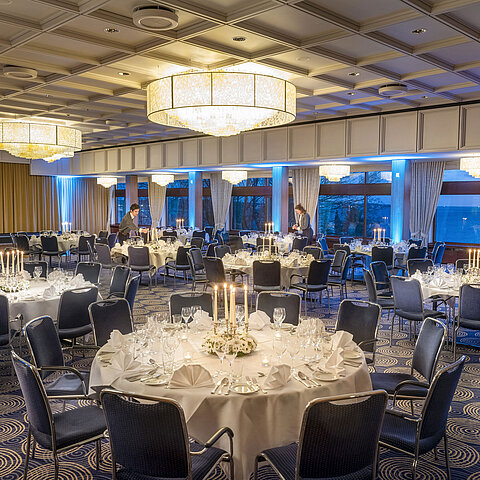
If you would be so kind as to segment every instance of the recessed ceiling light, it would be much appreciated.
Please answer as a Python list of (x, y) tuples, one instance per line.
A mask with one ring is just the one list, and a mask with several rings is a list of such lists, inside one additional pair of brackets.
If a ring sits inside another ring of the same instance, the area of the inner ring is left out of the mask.
[(303, 62), (307, 62), (311, 60), (311, 57), (307, 56), (300, 56), (299, 58), (298, 56), (296, 60), (299, 61)]
[(421, 97), (423, 98), (424, 99), (430, 98), (429, 97), (425, 95)]
[(117, 33), (120, 31), (116, 28), (112, 27), (108, 27), (103, 30), (107, 33)]
[(356, 92), (349, 92), (346, 94), (351, 96), (356, 94)]
[(418, 28), (420, 29), (415, 29), (410, 33), (415, 34), (422, 34), (426, 32), (428, 30), (424, 28)]
[(235, 36), (231, 39), (234, 41), (238, 42), (242, 42), (246, 41), (246, 37), (240, 36)]
[(358, 76), (361, 74), (357, 72), (351, 72), (347, 74), (350, 76)]
[(122, 76), (126, 76), (131, 75), (127, 72), (118, 72), (118, 75)]

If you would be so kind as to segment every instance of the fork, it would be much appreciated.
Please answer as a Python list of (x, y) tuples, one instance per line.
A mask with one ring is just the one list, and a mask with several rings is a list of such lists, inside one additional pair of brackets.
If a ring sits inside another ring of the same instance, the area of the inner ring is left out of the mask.
[(255, 378), (257, 377), (248, 377), (250, 378), (253, 385), (259, 388), (262, 393), (266, 395), (268, 392), (259, 384), (257, 379)]

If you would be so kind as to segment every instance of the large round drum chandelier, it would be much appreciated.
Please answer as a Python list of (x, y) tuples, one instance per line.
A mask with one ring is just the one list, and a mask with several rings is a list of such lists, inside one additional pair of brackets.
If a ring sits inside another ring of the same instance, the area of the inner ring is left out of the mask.
[(227, 71), (212, 71), (208, 72), (189, 72), (161, 78), (150, 83), (147, 88), (147, 115), (151, 121), (169, 126), (185, 128), (216, 136), (228, 136), (256, 128), (277, 126), (294, 121), (296, 114), (296, 88), (292, 83), (276, 77), (254, 73)]
[(470, 175), (476, 178), (480, 178), (480, 157), (466, 157), (460, 159), (460, 169), (465, 171)]
[(329, 181), (336, 182), (340, 181), (344, 177), (350, 175), (350, 166), (343, 164), (327, 164), (319, 166), (319, 175), (325, 177)]
[(59, 159), (73, 156), (75, 152), (81, 150), (81, 134), (80, 130), (66, 126), (27, 122), (15, 122), (0, 122), (0, 149), (6, 150), (12, 155), (23, 158), (30, 159), (43, 159), (48, 162), (52, 162)]

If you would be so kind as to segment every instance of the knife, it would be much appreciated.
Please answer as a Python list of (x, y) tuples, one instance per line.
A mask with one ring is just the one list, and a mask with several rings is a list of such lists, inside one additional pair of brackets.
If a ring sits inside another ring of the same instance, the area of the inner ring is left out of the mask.
[(311, 388), (311, 386), (310, 384), (306, 382), (297, 375), (299, 374), (294, 374), (294, 378), (301, 383), (306, 387), (309, 388)]
[(215, 394), (216, 392), (222, 384), (224, 382), (225, 378), (221, 378), (215, 385), (213, 389), (211, 390), (211, 394)]

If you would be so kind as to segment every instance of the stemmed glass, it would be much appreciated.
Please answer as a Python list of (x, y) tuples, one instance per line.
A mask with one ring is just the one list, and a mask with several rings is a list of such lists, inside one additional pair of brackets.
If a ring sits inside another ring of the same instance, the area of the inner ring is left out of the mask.
[(226, 346), (224, 342), (216, 342), (214, 346), (215, 352), (220, 361), (220, 370), (218, 371), (218, 375), (224, 375), (225, 373), (224, 366), (224, 362), (226, 350)]
[(181, 312), (182, 320), (185, 325), (187, 325), (189, 320), (192, 315), (192, 308), (190, 307), (182, 307)]
[(282, 324), (286, 317), (286, 311), (284, 307), (275, 307), (273, 311), (273, 318), (276, 329), (278, 330), (280, 329)]
[(295, 374), (294, 362), (295, 358), (298, 354), (300, 350), (300, 340), (298, 336), (294, 333), (293, 333), (289, 335), (288, 340), (287, 347), (287, 351), (291, 359), (291, 372)]
[[(198, 332), (199, 315), (200, 316), (202, 311), (202, 307), (199, 305), (195, 305), (191, 307), (191, 314), (192, 320), (194, 327), (195, 332)], [(197, 311), (198, 313), (198, 314), (196, 318)]]
[(178, 335), (176, 331), (172, 331), (163, 337), (163, 359), (164, 373), (172, 375), (174, 368), (174, 361), (175, 353), (179, 345), (179, 340)]
[(35, 280), (39, 280), (42, 273), (42, 268), (41, 266), (38, 266), (34, 267), (34, 276)]
[(238, 347), (235, 342), (231, 341), (225, 343), (225, 357), (228, 362), (230, 369), (230, 378), (232, 378), (233, 374), (233, 364), (238, 352)]
[(245, 312), (245, 310), (244, 305), (236, 305), (235, 308), (236, 324), (240, 327), (244, 326)]
[(273, 343), (273, 350), (276, 355), (278, 359), (278, 362), (281, 363), (282, 359), (283, 356), (286, 351), (287, 347), (285, 340), (281, 332), (276, 332), (274, 336)]
[(307, 350), (310, 338), (310, 331), (308, 327), (306, 322), (302, 321), (301, 321), (297, 327), (296, 332), (300, 342), (300, 344), (303, 350), (303, 354), (301, 358), (306, 361), (307, 355)]

